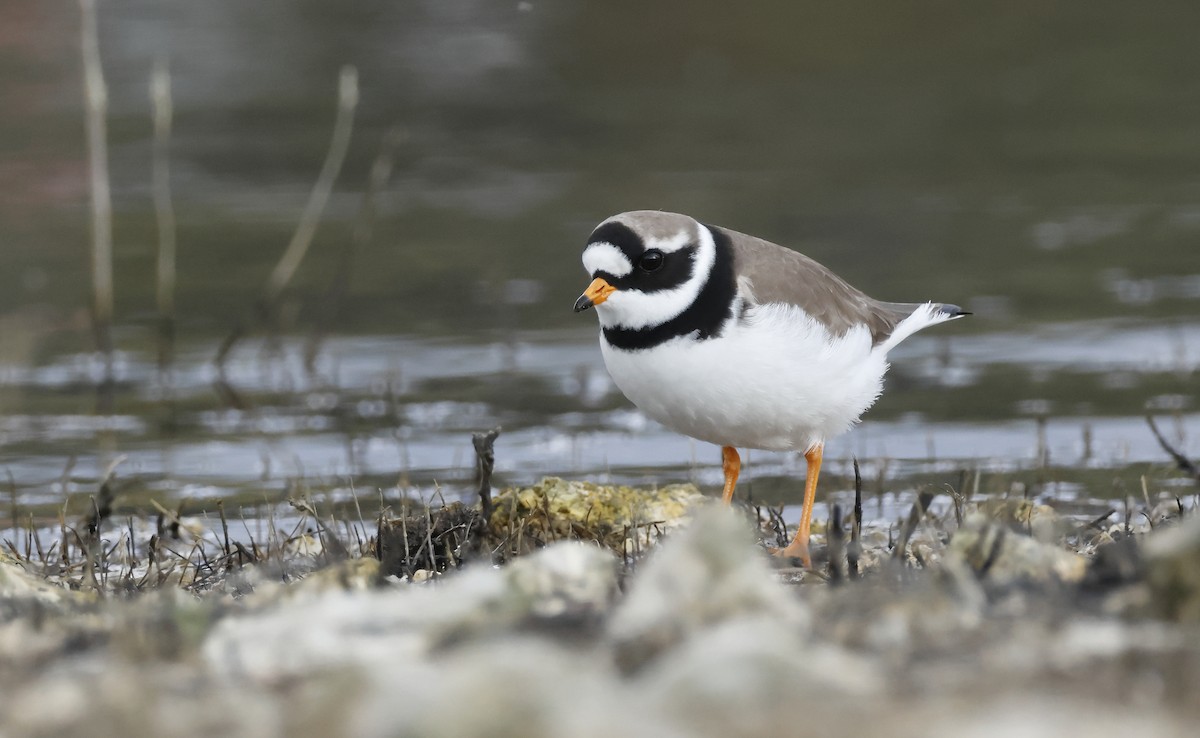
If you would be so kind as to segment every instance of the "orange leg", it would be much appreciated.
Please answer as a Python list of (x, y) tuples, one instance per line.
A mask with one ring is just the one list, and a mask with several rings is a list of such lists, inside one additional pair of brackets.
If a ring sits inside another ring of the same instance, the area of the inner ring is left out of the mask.
[(740, 472), (740, 457), (735, 447), (725, 446), (722, 450), (722, 464), (724, 476), (723, 503), (727, 505), (731, 504), (735, 488)]
[(806, 452), (807, 468), (804, 499), (800, 524), (796, 535), (792, 542), (785, 548), (775, 553), (780, 556), (800, 558), (805, 568), (811, 568), (811, 560), (808, 546), (810, 533), (811, 519), (814, 506), (818, 478), (823, 456), (823, 444), (819, 444)]

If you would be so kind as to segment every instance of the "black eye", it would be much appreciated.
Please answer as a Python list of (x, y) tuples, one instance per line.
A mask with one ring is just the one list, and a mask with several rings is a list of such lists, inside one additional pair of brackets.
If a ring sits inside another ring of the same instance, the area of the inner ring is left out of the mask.
[(639, 260), (638, 267), (643, 271), (648, 272), (652, 272), (656, 271), (662, 267), (664, 262), (664, 254), (656, 249), (652, 249), (645, 252)]

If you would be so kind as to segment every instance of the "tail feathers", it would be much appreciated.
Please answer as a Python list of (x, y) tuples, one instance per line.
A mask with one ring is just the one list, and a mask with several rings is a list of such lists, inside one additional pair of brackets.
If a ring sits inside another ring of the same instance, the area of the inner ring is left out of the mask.
[(911, 335), (927, 327), (972, 314), (955, 305), (929, 302), (915, 305), (888, 304), (888, 307), (897, 310), (907, 308), (908, 315), (898, 322), (890, 335), (877, 346), (877, 350), (882, 350), (885, 354)]
[(956, 305), (944, 303), (903, 303), (877, 302), (878, 307), (894, 316), (898, 322), (909, 316), (919, 309), (928, 306), (932, 306), (933, 310), (939, 313), (944, 313), (952, 318), (973, 314)]
[(938, 311), (947, 315), (949, 315), (950, 319), (974, 314), (970, 312), (962, 310), (959, 306), (951, 304), (943, 304), (933, 304), (933, 307), (938, 310)]

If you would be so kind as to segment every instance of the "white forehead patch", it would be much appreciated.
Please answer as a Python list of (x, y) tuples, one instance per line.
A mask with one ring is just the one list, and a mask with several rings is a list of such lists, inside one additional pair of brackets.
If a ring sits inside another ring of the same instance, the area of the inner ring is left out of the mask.
[(618, 278), (625, 276), (632, 272), (633, 266), (622, 251), (611, 243), (605, 242), (595, 242), (588, 245), (583, 252), (583, 264), (588, 274), (594, 274), (600, 270)]

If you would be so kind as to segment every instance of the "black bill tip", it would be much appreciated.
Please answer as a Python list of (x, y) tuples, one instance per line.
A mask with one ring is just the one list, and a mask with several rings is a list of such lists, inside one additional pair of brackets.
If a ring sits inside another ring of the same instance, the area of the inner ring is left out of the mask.
[(585, 295), (581, 295), (574, 305), (573, 311), (577, 313), (584, 311), (592, 307), (594, 303), (593, 303), (592, 299)]

